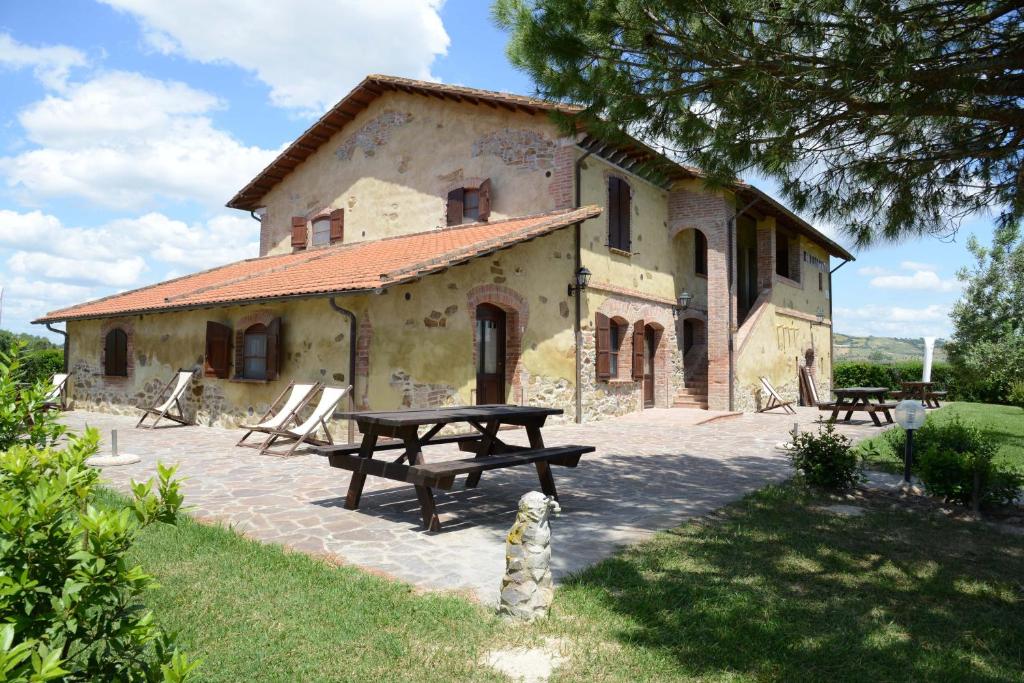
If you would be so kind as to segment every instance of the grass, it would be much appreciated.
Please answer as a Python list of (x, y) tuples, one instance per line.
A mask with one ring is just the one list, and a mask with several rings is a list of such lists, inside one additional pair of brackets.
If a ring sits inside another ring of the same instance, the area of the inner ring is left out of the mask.
[[(947, 404), (939, 410), (929, 413), (928, 419), (943, 422), (947, 422), (956, 418), (975, 424), (999, 443), (1001, 448), (995, 460), (1024, 472), (1024, 409), (1013, 406), (958, 402)], [(885, 469), (902, 470), (902, 453), (896, 454), (883, 434), (862, 443), (860, 448), (872, 465)]]
[[(890, 509), (887, 503), (868, 503), (870, 513), (851, 519), (820, 511), (824, 501), (789, 485), (766, 488), (708, 519), (687, 524), (627, 550), (573, 578), (558, 591), (551, 619), (528, 628), (508, 627), (476, 605), (454, 596), (418, 595), (406, 586), (241, 538), (229, 530), (185, 521), (178, 527), (148, 528), (132, 554), (163, 583), (146, 600), (164, 627), (178, 631), (184, 648), (203, 659), (200, 681), (481, 681), (505, 679), (476, 663), (489, 648), (536, 643), (547, 637), (558, 638), (569, 657), (552, 681), (722, 681), (903, 680), (1024, 681), (1024, 538), (1000, 533), (982, 525)], [(557, 521), (553, 552), (558, 553)]]

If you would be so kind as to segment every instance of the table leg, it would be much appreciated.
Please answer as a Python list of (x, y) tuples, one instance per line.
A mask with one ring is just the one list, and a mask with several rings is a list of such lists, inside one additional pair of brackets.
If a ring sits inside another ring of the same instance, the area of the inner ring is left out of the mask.
[(869, 400), (865, 400), (865, 407), (870, 407), (869, 414), (875, 426), (881, 427), (882, 424), (877, 414), (877, 408), (871, 407)]
[[(362, 491), (366, 480), (366, 474), (362, 472), (353, 472), (351, 477), (344, 507), (351, 510), (358, 509)], [(360, 448), (359, 457), (368, 459), (372, 458), (378, 436), (376, 426), (370, 425), (364, 433)]]
[(402, 457), (407, 461), (409, 465), (418, 465), (423, 463), (422, 445), (416, 427), (402, 428), (399, 434), (405, 444), (406, 450)]
[(441, 530), (441, 525), (438, 517), (432, 492), (430, 488), (426, 486), (417, 484), (415, 487), (417, 495), (421, 508), (421, 514), (424, 525), (428, 531), (437, 532)]
[(860, 399), (856, 398), (853, 398), (849, 405), (851, 409), (847, 411), (845, 416), (843, 420), (845, 422), (850, 422)]
[[(486, 423), (479, 449), (476, 455), (477, 458), (487, 457), (492, 455), (493, 446), (499, 426), (499, 422), (496, 419)], [(481, 472), (475, 472), (468, 475), (465, 484), (465, 488), (474, 488), (478, 486), (481, 476)]]
[[(556, 486), (549, 463), (543, 461), (539, 461), (535, 463), (542, 490), (545, 495), (550, 496), (557, 500), (558, 498)], [(526, 426), (529, 442), (531, 449), (540, 449), (544, 448), (544, 443), (539, 424), (533, 423)]]

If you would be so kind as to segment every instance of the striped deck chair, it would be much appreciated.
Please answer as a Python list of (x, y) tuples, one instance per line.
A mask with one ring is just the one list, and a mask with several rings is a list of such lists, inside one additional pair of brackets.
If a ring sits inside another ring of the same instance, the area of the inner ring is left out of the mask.
[[(340, 402), (348, 395), (353, 387), (338, 388), (324, 386), (319, 401), (310, 416), (300, 425), (280, 429), (274, 432), (260, 448), (260, 454), (267, 454), (283, 456), (291, 456), (299, 446), (304, 443), (317, 445), (329, 445), (334, 443), (326, 421), (334, 412)], [(280, 439), (287, 439), (290, 443), (289, 449), (275, 451), (269, 448)], [(325, 435), (325, 440), (317, 439), (313, 436), (321, 427)]]
[(235, 445), (253, 448), (262, 449), (266, 443), (266, 440), (258, 444), (254, 443), (245, 443), (246, 439), (255, 432), (270, 436), (292, 423), (297, 421), (297, 412), (306, 405), (322, 384), (316, 382), (309, 384), (296, 384), (293, 380), (274, 401), (256, 425), (243, 425), (242, 428), (248, 430)]
[[(152, 407), (143, 409), (143, 413), (135, 428), (141, 427), (146, 418), (150, 415), (154, 415), (155, 419), (149, 427), (151, 429), (155, 428), (161, 419), (168, 419), (183, 425), (188, 425), (192, 423), (185, 417), (181, 399), (194, 377), (194, 371), (179, 371), (163, 388), (157, 396)], [(163, 397), (170, 388), (171, 394), (161, 403), (157, 404)], [(175, 407), (177, 412), (171, 412)]]
[(767, 404), (756, 412), (767, 412), (781, 407), (786, 413), (792, 414), (796, 414), (795, 410), (792, 406), (793, 401), (784, 401), (778, 393), (767, 377), (763, 376), (759, 378), (769, 398)]

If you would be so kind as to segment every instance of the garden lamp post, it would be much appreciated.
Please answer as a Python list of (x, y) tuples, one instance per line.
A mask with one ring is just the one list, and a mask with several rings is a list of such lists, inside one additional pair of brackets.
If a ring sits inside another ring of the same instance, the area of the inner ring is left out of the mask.
[(913, 432), (924, 424), (926, 416), (926, 409), (919, 400), (907, 399), (897, 404), (894, 411), (894, 421), (906, 431), (906, 443), (904, 457), (904, 471), (903, 486), (910, 486), (911, 474), (911, 469), (913, 461)]

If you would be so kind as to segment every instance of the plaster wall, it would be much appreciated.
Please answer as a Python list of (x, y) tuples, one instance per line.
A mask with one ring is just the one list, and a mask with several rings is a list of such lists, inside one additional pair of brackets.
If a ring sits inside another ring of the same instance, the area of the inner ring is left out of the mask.
[(310, 219), (338, 208), (345, 209), (344, 242), (355, 242), (429, 230), (446, 225), (446, 193), (467, 178), (490, 178), (492, 190), (492, 220), (565, 208), (564, 173), (559, 173), (559, 163), (567, 158), (562, 149), (570, 142), (561, 138), (554, 123), (546, 116), (394, 92), (381, 95), (269, 191), (263, 198), (266, 212), (262, 225), (261, 254), (290, 252), (291, 218), (299, 215)]

